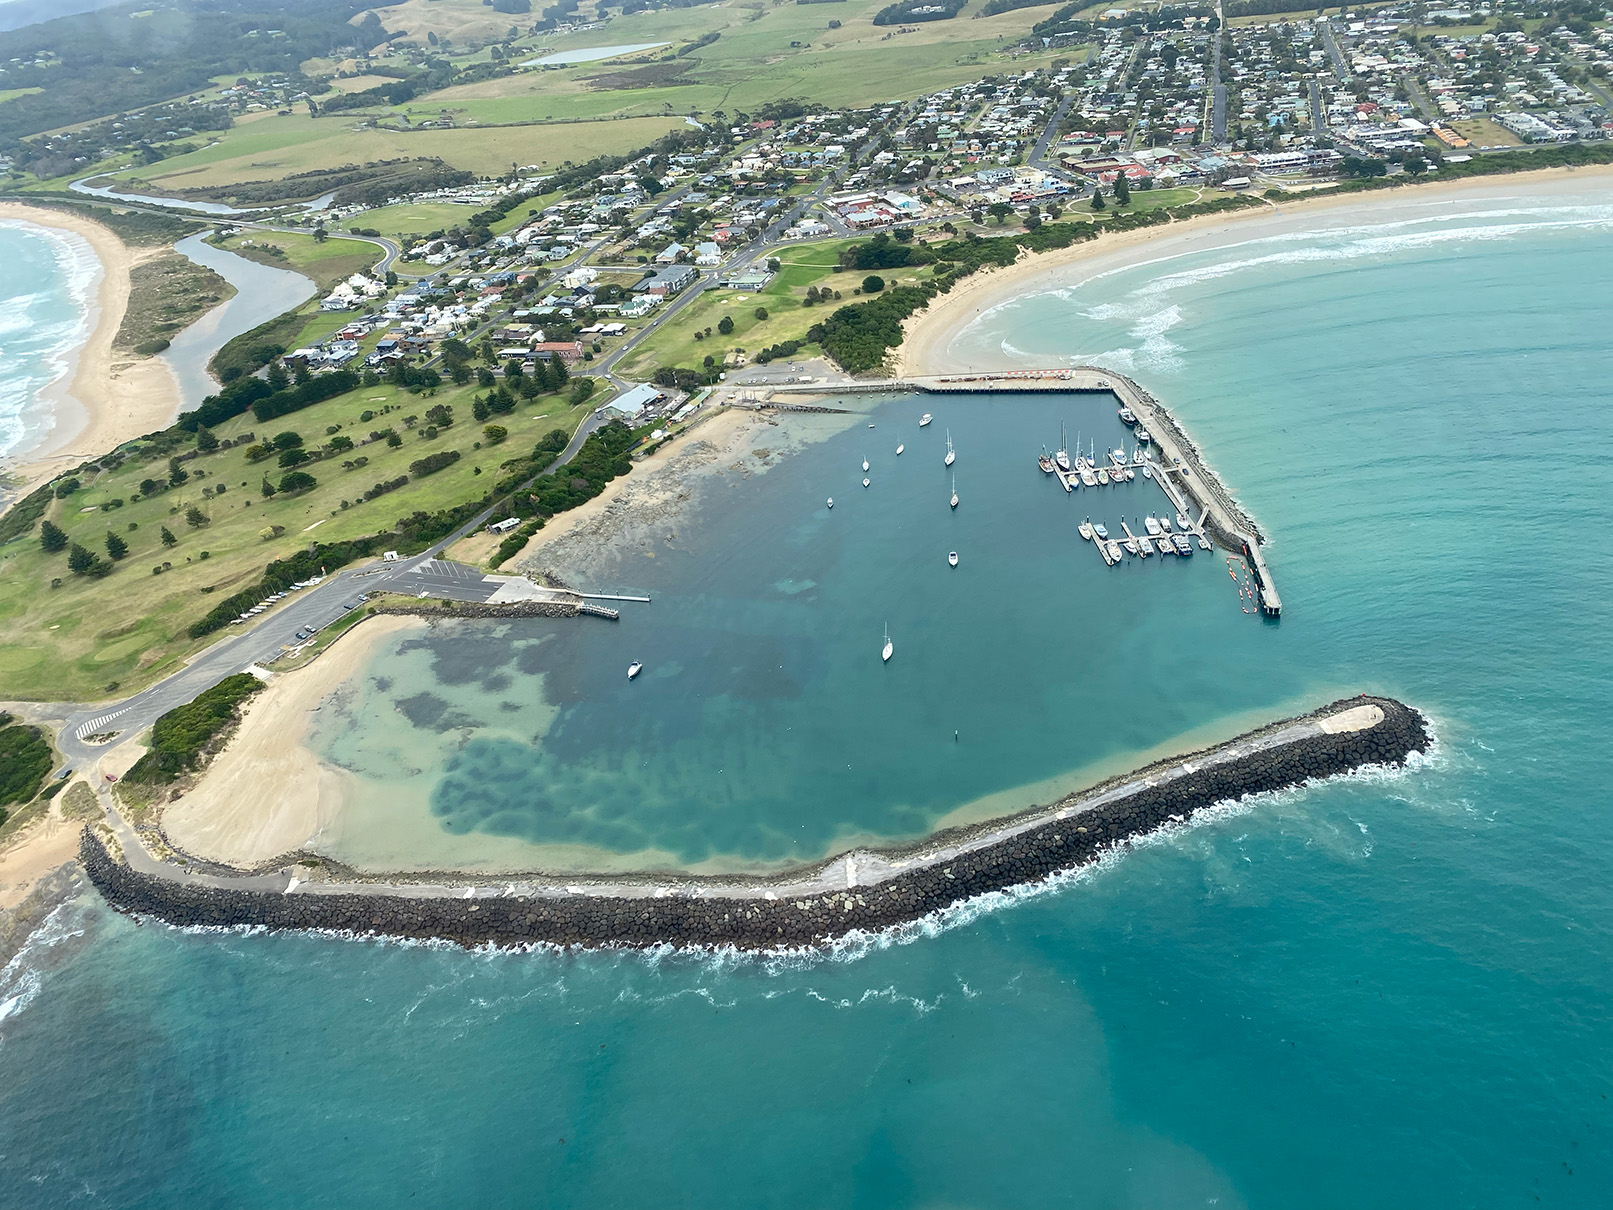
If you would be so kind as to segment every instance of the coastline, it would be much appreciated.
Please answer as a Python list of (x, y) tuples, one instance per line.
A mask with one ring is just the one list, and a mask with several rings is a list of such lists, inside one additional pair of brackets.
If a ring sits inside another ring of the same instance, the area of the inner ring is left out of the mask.
[(50, 477), (170, 423), (178, 399), (177, 385), (167, 365), (158, 358), (134, 360), (117, 357), (112, 346), (129, 301), (131, 272), (137, 255), (108, 228), (80, 216), (14, 202), (0, 202), (0, 219), (65, 233), (86, 243), (102, 267), (90, 318), (90, 336), (72, 356), (71, 368), (44, 393), (54, 415), (54, 425), (33, 444), (7, 456), (3, 469), (21, 480), (24, 491)]
[(1074, 285), (1106, 273), (1273, 236), (1358, 221), (1376, 221), (1465, 200), (1549, 200), (1567, 194), (1613, 188), (1613, 166), (1546, 169), (1500, 177), (1484, 177), (1363, 193), (1302, 195), (1228, 215), (1205, 215), (1166, 225), (1113, 234), (1053, 252), (1025, 255), (1011, 267), (977, 272), (903, 323), (904, 340), (892, 356), (892, 376), (897, 377), (995, 369), (953, 356), (950, 348), (964, 329), (998, 306), (1023, 296)]
[(240, 727), (193, 787), (162, 810), (161, 825), (165, 836), (177, 849), (204, 859), (248, 868), (301, 848), (340, 810), (346, 773), (321, 761), (305, 741), (316, 714), (328, 697), (361, 671), (377, 642), (399, 632), (427, 627), (424, 618), (384, 614), (366, 619), (361, 627), (303, 669), (274, 675), (269, 684), (244, 707)]

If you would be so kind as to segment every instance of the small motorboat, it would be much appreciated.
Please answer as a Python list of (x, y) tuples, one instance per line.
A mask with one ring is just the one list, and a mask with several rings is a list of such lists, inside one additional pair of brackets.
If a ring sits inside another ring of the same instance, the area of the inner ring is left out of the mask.
[(627, 676), (630, 681), (636, 678), (642, 670), (643, 666), (640, 661), (635, 660), (630, 665), (627, 671)]
[(1168, 534), (1172, 532), (1172, 522), (1168, 517), (1161, 515), (1159, 522), (1162, 532)]
[(1145, 464), (1147, 460), (1146, 454), (1139, 445), (1133, 452), (1132, 461), (1133, 465), (1137, 466), (1141, 466)]
[(1145, 529), (1150, 536), (1157, 536), (1162, 532), (1162, 528), (1158, 520), (1154, 516), (1150, 515), (1145, 517), (1144, 522)]
[(834, 506), (834, 502), (832, 497), (827, 498), (827, 508), (832, 510)]
[(953, 551), (948, 553), (948, 562), (950, 566), (954, 567), (958, 566), (959, 558), (957, 552)]
[(1145, 558), (1154, 553), (1154, 547), (1152, 541), (1146, 536), (1140, 536), (1136, 537), (1137, 552), (1140, 556)]
[(905, 444), (898, 444), (895, 451), (896, 455), (899, 456), (904, 452), (905, 448)]
[(933, 418), (931, 414), (925, 412), (921, 417), (919, 424), (921, 428), (929, 425)]
[(1192, 528), (1190, 520), (1182, 513), (1178, 513), (1176, 516), (1177, 527), (1184, 532), (1189, 532)]
[(1107, 541), (1109, 537), (1107, 527), (1100, 523), (1093, 525), (1093, 532), (1099, 540)]
[(1136, 431), (1136, 436), (1138, 441), (1146, 444), (1152, 442), (1152, 435), (1144, 428), (1139, 427)]
[(888, 623), (885, 629), (884, 644), (882, 650), (882, 661), (888, 662), (892, 656), (894, 651), (894, 645), (888, 633)]
[(1124, 479), (1128, 482), (1135, 480), (1135, 471), (1131, 467), (1127, 467), (1121, 472)]
[(1106, 544), (1106, 548), (1110, 556), (1111, 563), (1119, 563), (1121, 556), (1121, 550), (1120, 545), (1117, 541), (1109, 540)]
[(1083, 540), (1092, 540), (1094, 536), (1094, 529), (1089, 520), (1084, 520), (1078, 527), (1078, 531)]
[(870, 470), (870, 464), (865, 456), (862, 462), (862, 468), (865, 473)]
[(1193, 553), (1192, 545), (1186, 536), (1182, 535), (1175, 535), (1172, 540), (1178, 556), (1191, 557)]
[(1038, 467), (1046, 474), (1051, 474), (1055, 471), (1055, 466), (1052, 458), (1044, 450), (1043, 454), (1038, 457)]
[(1127, 407), (1122, 406), (1119, 410), (1118, 414), (1120, 419), (1125, 423), (1129, 425), (1135, 423), (1136, 418), (1134, 413)]
[(862, 481), (862, 486), (866, 488), (870, 486), (871, 480), (866, 477)]
[(1201, 550), (1209, 551), (1213, 548), (1207, 537), (1201, 535), (1196, 539)]
[(1128, 536), (1120, 542), (1129, 554), (1136, 555), (1139, 553), (1139, 549), (1138, 540), (1133, 536)]
[(1145, 463), (1142, 468), (1143, 474), (1146, 478), (1153, 479), (1153, 470), (1151, 464)]
[(1108, 485), (1111, 481), (1107, 469), (1099, 468), (1096, 472), (1096, 478), (1099, 485)]

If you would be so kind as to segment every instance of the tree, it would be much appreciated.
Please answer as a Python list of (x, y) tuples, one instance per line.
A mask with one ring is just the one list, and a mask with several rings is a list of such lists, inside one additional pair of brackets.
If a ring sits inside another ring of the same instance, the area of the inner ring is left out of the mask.
[(169, 548), (174, 547), (177, 543), (177, 537), (165, 526), (160, 527), (160, 539), (163, 546)]
[(310, 460), (310, 454), (303, 448), (289, 448), (280, 452), (277, 461), (280, 468), (291, 468)]
[(877, 294), (885, 288), (885, 282), (883, 278), (877, 275), (869, 275), (863, 279), (862, 288), (865, 294)]
[(193, 528), (198, 528), (208, 523), (209, 519), (195, 504), (186, 508), (184, 516), (187, 524)]
[(282, 477), (278, 490), (283, 493), (293, 493), (310, 489), (315, 486), (317, 481), (312, 475), (302, 471), (292, 471)]
[(184, 468), (177, 457), (169, 459), (169, 486), (178, 487), (185, 483), (190, 477), (188, 472)]
[(287, 431), (276, 435), (273, 439), (271, 444), (275, 450), (282, 451), (302, 446), (304, 442), (300, 434), (291, 431)]
[(478, 396), (473, 399), (472, 411), (474, 419), (478, 422), (484, 422), (488, 420), (491, 414), (491, 407), (482, 397)]
[(755, 318), (760, 321), (766, 321), (769, 317), (769, 313), (765, 307), (758, 307), (755, 309), (754, 314)]
[(127, 554), (128, 544), (121, 536), (108, 529), (105, 538), (105, 545), (108, 555), (114, 560), (120, 560)]
[(1113, 187), (1115, 200), (1118, 205), (1127, 205), (1131, 199), (1129, 183), (1125, 174), (1121, 173), (1116, 176)]
[(719, 321), (717, 327), (719, 333), (726, 336), (732, 334), (735, 326), (733, 320), (730, 316), (724, 315)]
[(290, 383), (290, 379), (283, 365), (276, 361), (269, 368), (266, 375), (267, 384), (276, 392), (287, 389)]
[(79, 543), (72, 543), (68, 552), (68, 564), (71, 571), (80, 575), (96, 575), (103, 574), (107, 567), (100, 558)]
[(484, 437), (489, 445), (498, 445), (507, 439), (508, 432), (505, 427), (498, 425), (488, 425), (483, 428)]
[(210, 453), (217, 450), (219, 443), (217, 438), (207, 426), (200, 426), (196, 434), (196, 447), (199, 453)]
[(328, 238), (328, 233), (322, 224), (314, 228), (313, 237), (316, 243), (323, 244)]
[(260, 490), (261, 495), (266, 499), (272, 498), (278, 491), (265, 475), (261, 483)]
[(987, 207), (987, 213), (994, 218), (1000, 226), (1006, 218), (1012, 212), (1012, 208), (1007, 202), (996, 202)]
[(66, 533), (57, 525), (47, 519), (41, 523), (40, 532), (40, 540), (42, 548), (46, 553), (57, 553), (65, 549), (68, 545), (68, 539)]
[(1091, 207), (1094, 211), (1103, 211), (1106, 205), (1103, 193), (1101, 187), (1095, 189), (1090, 203)]

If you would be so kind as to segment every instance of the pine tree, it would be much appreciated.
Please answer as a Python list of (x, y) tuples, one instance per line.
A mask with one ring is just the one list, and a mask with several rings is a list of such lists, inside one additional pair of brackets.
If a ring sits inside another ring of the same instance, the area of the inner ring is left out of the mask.
[(1101, 187), (1095, 189), (1090, 205), (1094, 211), (1101, 211), (1105, 209), (1105, 202), (1103, 193)]
[(165, 547), (171, 548), (177, 544), (177, 538), (166, 526), (162, 526), (160, 532), (161, 543)]
[(202, 426), (197, 430), (196, 441), (196, 447), (199, 453), (209, 453), (217, 450), (219, 443), (218, 439), (209, 428)]
[(68, 566), (75, 574), (88, 575), (100, 574), (105, 568), (99, 557), (80, 544), (72, 543), (68, 550)]
[(40, 532), (40, 540), (43, 550), (48, 553), (56, 553), (65, 549), (68, 544), (68, 537), (61, 528), (49, 520), (45, 520), (41, 523)]
[(196, 505), (190, 505), (186, 510), (184, 515), (187, 522), (193, 529), (208, 523), (209, 520)]
[(128, 544), (121, 536), (108, 529), (105, 538), (105, 545), (108, 555), (114, 560), (120, 560), (127, 554)]
[(1120, 173), (1116, 178), (1114, 184), (1114, 195), (1117, 205), (1123, 205), (1129, 204), (1131, 198), (1129, 184), (1125, 173)]

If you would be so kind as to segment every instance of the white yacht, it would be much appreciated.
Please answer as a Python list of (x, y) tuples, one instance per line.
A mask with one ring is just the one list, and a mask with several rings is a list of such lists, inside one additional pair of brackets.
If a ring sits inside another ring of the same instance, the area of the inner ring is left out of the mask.
[(1154, 516), (1150, 515), (1145, 517), (1144, 522), (1144, 526), (1147, 532), (1151, 536), (1157, 536), (1163, 531), (1159, 521)]
[(919, 427), (924, 427), (929, 425), (933, 418), (931, 414), (925, 412), (922, 416), (919, 422)]
[(1094, 536), (1094, 529), (1089, 519), (1083, 521), (1078, 527), (1078, 531), (1083, 540), (1092, 540)]
[(834, 502), (832, 497), (827, 498), (827, 508), (832, 510), (834, 506)]
[(953, 551), (948, 553), (948, 562), (950, 566), (954, 567), (958, 566), (959, 558), (957, 552)]
[(905, 444), (898, 444), (895, 451), (896, 455), (899, 456), (904, 452), (905, 448)]
[(882, 651), (882, 661), (888, 662), (892, 656), (894, 651), (894, 645), (888, 633), (888, 623), (885, 629), (884, 643)]
[(1072, 469), (1070, 458), (1067, 449), (1067, 441), (1064, 427), (1061, 423), (1060, 449), (1054, 454), (1054, 461), (1059, 469), (1067, 473)]
[(1172, 532), (1172, 523), (1168, 516), (1160, 515), (1159, 522), (1162, 532), (1168, 534)]
[(871, 480), (866, 477), (862, 481), (862, 485), (866, 488), (870, 486)]
[(1178, 526), (1184, 533), (1192, 530), (1192, 524), (1188, 517), (1181, 513), (1176, 514), (1176, 521)]
[(959, 498), (956, 491), (955, 478), (955, 473), (953, 477), (952, 492), (950, 499), (950, 507), (954, 509), (958, 506)]
[(950, 436), (950, 432), (948, 429), (947, 444), (947, 452), (944, 459), (944, 465), (950, 467), (955, 462), (955, 453)]
[(862, 462), (862, 469), (866, 474), (870, 469), (870, 464), (865, 456)]
[(627, 671), (627, 676), (629, 680), (635, 679), (642, 670), (643, 666), (640, 661), (635, 660), (630, 665)]

